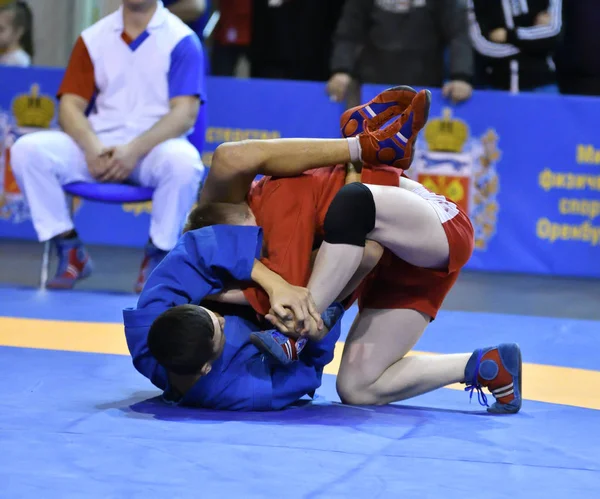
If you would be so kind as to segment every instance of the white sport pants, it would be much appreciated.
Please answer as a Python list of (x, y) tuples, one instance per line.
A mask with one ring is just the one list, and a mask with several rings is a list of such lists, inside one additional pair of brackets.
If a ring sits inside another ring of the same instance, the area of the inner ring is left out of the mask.
[[(22, 136), (11, 148), (11, 163), (17, 183), (26, 197), (32, 216), (33, 223), (40, 241), (45, 241), (73, 228), (65, 194), (61, 186), (73, 182), (81, 181), (95, 182), (87, 168), (83, 152), (68, 135), (60, 131), (42, 131)], [(157, 146), (137, 165), (130, 178), (136, 184), (155, 188), (151, 215), (150, 236), (155, 246), (166, 251), (172, 249), (178, 240), (186, 216), (196, 200), (197, 192), (204, 168), (197, 150), (186, 139), (169, 140)], [(108, 147), (125, 142), (99, 135), (101, 142)]]

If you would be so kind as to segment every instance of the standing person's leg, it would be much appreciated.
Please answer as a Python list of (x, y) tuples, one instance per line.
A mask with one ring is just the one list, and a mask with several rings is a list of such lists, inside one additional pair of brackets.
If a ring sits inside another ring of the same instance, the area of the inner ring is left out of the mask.
[(59, 131), (43, 131), (22, 136), (11, 148), (11, 164), (16, 180), (28, 203), (31, 213), (33, 223), (40, 241), (54, 240), (59, 258), (57, 273), (46, 285), (50, 288), (72, 288), (76, 281), (88, 276), (92, 270), (92, 263), (86, 250), (76, 234), (67, 201), (67, 197), (62, 188), (66, 184), (80, 181), (95, 182), (88, 170), (83, 152), (67, 134)]
[(148, 275), (162, 259), (167, 252), (174, 247), (181, 233), (186, 217), (196, 200), (198, 190), (204, 169), (197, 149), (185, 139), (172, 139), (157, 146), (143, 159), (132, 175), (132, 180), (141, 185), (155, 188), (153, 199), (149, 239), (136, 288), (137, 293), (141, 291)]

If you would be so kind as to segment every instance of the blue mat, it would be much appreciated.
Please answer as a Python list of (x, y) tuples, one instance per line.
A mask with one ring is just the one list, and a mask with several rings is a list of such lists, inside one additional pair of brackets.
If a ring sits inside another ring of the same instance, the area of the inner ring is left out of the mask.
[(489, 417), (468, 404), (464, 393), (444, 390), (418, 398), (408, 404), (375, 408), (353, 408), (336, 403), (334, 377), (328, 375), (315, 403), (277, 413), (237, 413), (171, 408), (159, 402), (152, 387), (133, 372), (127, 357), (21, 349), (1, 348), (0, 353), (0, 375), (6, 381), (0, 389), (0, 483), (4, 484), (1, 497), (97, 498), (116, 497), (338, 497), (459, 497), (486, 492), (484, 497), (591, 497), (600, 485), (600, 433), (592, 430), (600, 425), (600, 411), (529, 402), (524, 412), (515, 417)]
[[(327, 375), (315, 401), (277, 413), (232, 413), (167, 407), (157, 399), (158, 392), (134, 370), (127, 356), (0, 347), (0, 498), (18, 498), (210, 498), (461, 498), (475, 496), (490, 498), (594, 498), (600, 492), (600, 411), (527, 401), (520, 415), (489, 417), (462, 392), (442, 389), (402, 404), (383, 407), (351, 407), (341, 405), (335, 391), (335, 376)], [(527, 347), (528, 360), (551, 363), (555, 357), (564, 366), (598, 368), (599, 333), (594, 322), (446, 312), (435, 322), (419, 344), (419, 349), (438, 352), (466, 350), (474, 344), (493, 343), (508, 331)], [(16, 317), (119, 322), (121, 308), (136, 303), (133, 295), (100, 295), (92, 293), (54, 293), (4, 288), (0, 290), (0, 314)]]

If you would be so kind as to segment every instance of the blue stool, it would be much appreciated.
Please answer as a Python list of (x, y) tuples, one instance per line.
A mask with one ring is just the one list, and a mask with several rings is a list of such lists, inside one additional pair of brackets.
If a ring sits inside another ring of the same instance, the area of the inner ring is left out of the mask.
[[(153, 188), (137, 186), (138, 185), (124, 184), (77, 182), (63, 185), (63, 190), (72, 197), (70, 208), (72, 215), (74, 211), (73, 198), (78, 197), (84, 199), (108, 203), (140, 203), (151, 201), (154, 192)], [(46, 241), (44, 248), (40, 278), (41, 288), (45, 288), (48, 278), (49, 259), (50, 249), (50, 241)]]

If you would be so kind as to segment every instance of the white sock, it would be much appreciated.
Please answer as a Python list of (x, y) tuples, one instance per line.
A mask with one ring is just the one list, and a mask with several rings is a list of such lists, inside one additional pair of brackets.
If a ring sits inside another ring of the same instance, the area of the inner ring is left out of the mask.
[(362, 161), (361, 153), (362, 152), (358, 137), (350, 137), (352, 138), (347, 138), (350, 156), (350, 162)]

